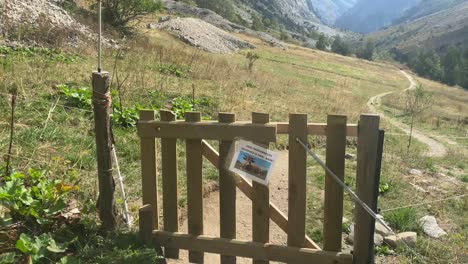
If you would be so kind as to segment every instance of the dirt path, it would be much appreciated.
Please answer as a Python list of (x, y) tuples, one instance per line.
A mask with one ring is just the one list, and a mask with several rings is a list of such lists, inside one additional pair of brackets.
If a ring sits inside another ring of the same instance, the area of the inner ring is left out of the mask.
[[(280, 152), (270, 182), (270, 199), (281, 211), (287, 215), (288, 203), (288, 152)], [(241, 191), (237, 190), (236, 208), (237, 212), (237, 239), (252, 241), (252, 201), (244, 195)], [(219, 237), (219, 191), (210, 193), (204, 200), (204, 234), (210, 236)], [(281, 245), (286, 245), (287, 239), (287, 235), (274, 223), (270, 220), (270, 242)], [(180, 250), (180, 260), (168, 260), (169, 264), (176, 264), (188, 263), (188, 253), (184, 250)], [(213, 254), (205, 254), (205, 263), (214, 264), (219, 263), (219, 255)], [(237, 263), (242, 264), (252, 264), (252, 259), (238, 258)], [(186, 219), (181, 223), (180, 232), (187, 232), (187, 221)], [(278, 262), (269, 262), (273, 264)]]
[[(382, 117), (387, 119), (392, 125), (398, 128), (408, 135), (410, 134), (410, 127), (407, 125), (393, 118), (387, 116), (383, 113), (378, 111), (377, 107), (381, 105), (383, 97), (394, 93), (415, 89), (417, 84), (414, 78), (410, 75), (404, 71), (399, 71), (409, 80), (410, 84), (409, 87), (401, 91), (396, 91), (384, 93), (375, 96), (369, 99), (367, 103), (370, 110), (375, 113), (379, 113)], [(447, 148), (442, 144), (438, 141), (437, 141), (432, 138), (437, 138), (437, 136), (427, 134), (413, 128), (413, 136), (414, 138), (428, 146), (429, 150), (425, 155), (432, 157), (445, 157), (447, 154)]]

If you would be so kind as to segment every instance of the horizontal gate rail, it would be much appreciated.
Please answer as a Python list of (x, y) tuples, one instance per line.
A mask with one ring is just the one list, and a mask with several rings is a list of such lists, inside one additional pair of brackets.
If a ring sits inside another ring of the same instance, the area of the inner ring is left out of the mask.
[[(326, 136), (327, 134), (327, 129), (329, 126), (325, 123), (308, 123), (307, 127), (307, 131), (308, 135), (319, 135)], [(349, 137), (357, 137), (358, 135), (358, 125), (356, 124), (348, 124), (346, 127), (346, 135)], [(277, 126), (277, 134), (289, 134), (289, 123), (280, 122), (278, 123), (270, 123), (272, 124), (276, 124)]]
[[(283, 231), (287, 233), (288, 227), (288, 218), (285, 214), (280, 211), (277, 206), (270, 202), (270, 217), (272, 221), (280, 227)], [(249, 199), (253, 200), (253, 192), (254, 190), (252, 184), (245, 179), (241, 176), (235, 173), (230, 173), (234, 177), (237, 188), (243, 192)], [(202, 149), (204, 157), (214, 166), (219, 169), (218, 161), (219, 159), (219, 155), (215, 149), (205, 141), (202, 141)], [(313, 240), (306, 236), (305, 239), (305, 246), (309, 248), (320, 249), (320, 248)]]
[(150, 137), (159, 138), (169, 138), (192, 139), (222, 140), (229, 141), (239, 138), (246, 138), (255, 141), (259, 141), (276, 142), (276, 125), (272, 124), (233, 123), (205, 122), (189, 122), (177, 121), (173, 122), (155, 121), (140, 121), (138, 124), (138, 133), (140, 137), (146, 138)]
[(173, 233), (155, 230), (153, 233), (153, 240), (156, 245), (173, 248), (178, 248), (193, 251), (200, 251), (210, 253), (235, 256), (263, 260), (277, 261), (281, 262), (299, 264), (309, 264), (313, 263), (322, 264), (352, 264), (352, 255), (348, 254), (324, 251), (320, 250), (304, 248), (299, 248), (253, 242), (233, 239), (227, 239), (204, 236), (196, 236), (179, 233)]

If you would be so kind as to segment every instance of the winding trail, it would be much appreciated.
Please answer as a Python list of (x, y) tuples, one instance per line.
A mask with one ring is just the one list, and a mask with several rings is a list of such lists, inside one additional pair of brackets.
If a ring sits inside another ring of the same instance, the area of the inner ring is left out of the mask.
[[(415, 89), (417, 87), (417, 83), (415, 79), (405, 71), (401, 70), (400, 72), (407, 78), (410, 83), (409, 87), (403, 90), (399, 91), (395, 91), (383, 93), (370, 98), (367, 104), (371, 112), (378, 113), (381, 117), (386, 119), (389, 123), (398, 128), (408, 135), (410, 134), (410, 127), (407, 125), (395, 119), (385, 115), (383, 112), (378, 111), (378, 106), (382, 105), (382, 98), (390, 94), (402, 92)], [(430, 150), (425, 154), (430, 157), (445, 157), (447, 154), (447, 148), (441, 143), (433, 139), (437, 136), (427, 134), (413, 128), (413, 137), (427, 146)]]

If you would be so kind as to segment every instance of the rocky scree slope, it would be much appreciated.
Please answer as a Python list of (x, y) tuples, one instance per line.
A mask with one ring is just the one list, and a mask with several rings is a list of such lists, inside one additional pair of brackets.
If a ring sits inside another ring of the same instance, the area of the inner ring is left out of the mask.
[(196, 18), (175, 18), (177, 19), (172, 19), (159, 23), (148, 26), (153, 29), (159, 29), (168, 31), (174, 34), (183, 41), (191, 45), (211, 53), (231, 53), (239, 51), (241, 49), (255, 48), (252, 44), (237, 38), (226, 32), (208, 23)]
[[(88, 27), (78, 22), (72, 17), (64, 9), (57, 5), (57, 1), (49, 0), (0, 0), (0, 38), (9, 39), (22, 42), (29, 45), (36, 45), (51, 44), (49, 45), (65, 44), (73, 46), (77, 46), (86, 42), (96, 39), (96, 34)], [(115, 45), (114, 41), (103, 39), (104, 45)]]

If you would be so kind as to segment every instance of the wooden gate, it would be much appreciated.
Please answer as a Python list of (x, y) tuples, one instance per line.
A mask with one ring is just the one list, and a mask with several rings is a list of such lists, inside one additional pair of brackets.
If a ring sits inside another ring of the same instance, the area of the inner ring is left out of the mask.
[[(204, 252), (220, 254), (222, 264), (236, 263), (236, 256), (250, 258), (256, 263), (267, 263), (271, 261), (290, 263), (367, 263), (373, 255), (373, 243), (374, 221), (366, 212), (357, 205), (355, 211), (355, 243), (353, 255), (341, 253), (342, 238), (343, 190), (330, 177), (326, 177), (325, 188), (323, 242), (323, 250), (306, 235), (305, 225), (306, 213), (306, 168), (307, 152), (296, 142), (297, 137), (307, 143), (307, 135), (319, 135), (326, 136), (326, 164), (338, 177), (344, 180), (346, 143), (347, 137), (358, 137), (356, 192), (360, 198), (375, 211), (377, 206), (377, 194), (374, 187), (378, 181), (379, 167), (378, 163), (379, 117), (374, 115), (361, 115), (359, 126), (347, 124), (346, 116), (329, 115), (327, 124), (307, 123), (307, 114), (290, 114), (288, 123), (270, 123), (268, 114), (252, 113), (252, 123), (236, 122), (235, 114), (219, 113), (219, 121), (201, 122), (201, 113), (195, 112), (186, 113), (185, 121), (176, 121), (175, 115), (169, 111), (160, 111), (160, 121), (155, 121), (155, 111), (142, 110), (138, 127), (138, 134), (141, 139), (142, 184), (143, 188), (143, 206), (140, 210), (140, 233), (146, 243), (164, 248), (164, 257), (178, 259), (180, 249), (189, 250), (189, 262), (194, 263), (204, 263)], [(248, 181), (241, 176), (228, 172), (225, 166), (231, 146), (236, 139), (240, 138), (264, 145), (275, 142), (279, 133), (289, 135), (289, 174), (288, 215), (283, 214), (276, 206), (269, 201), (269, 190), (267, 186)], [(202, 170), (203, 156), (219, 170), (220, 216), (220, 237), (203, 236), (203, 199)], [(187, 210), (188, 234), (178, 233), (179, 221), (178, 206), (177, 139), (186, 140)], [(236, 240), (236, 187), (252, 200), (252, 241)], [(156, 143), (155, 138), (161, 139), (161, 165), (163, 224), (159, 223)], [(287, 233), (287, 246), (269, 244), (269, 229), (270, 219)], [(205, 140), (219, 140), (219, 153), (205, 141)]]

